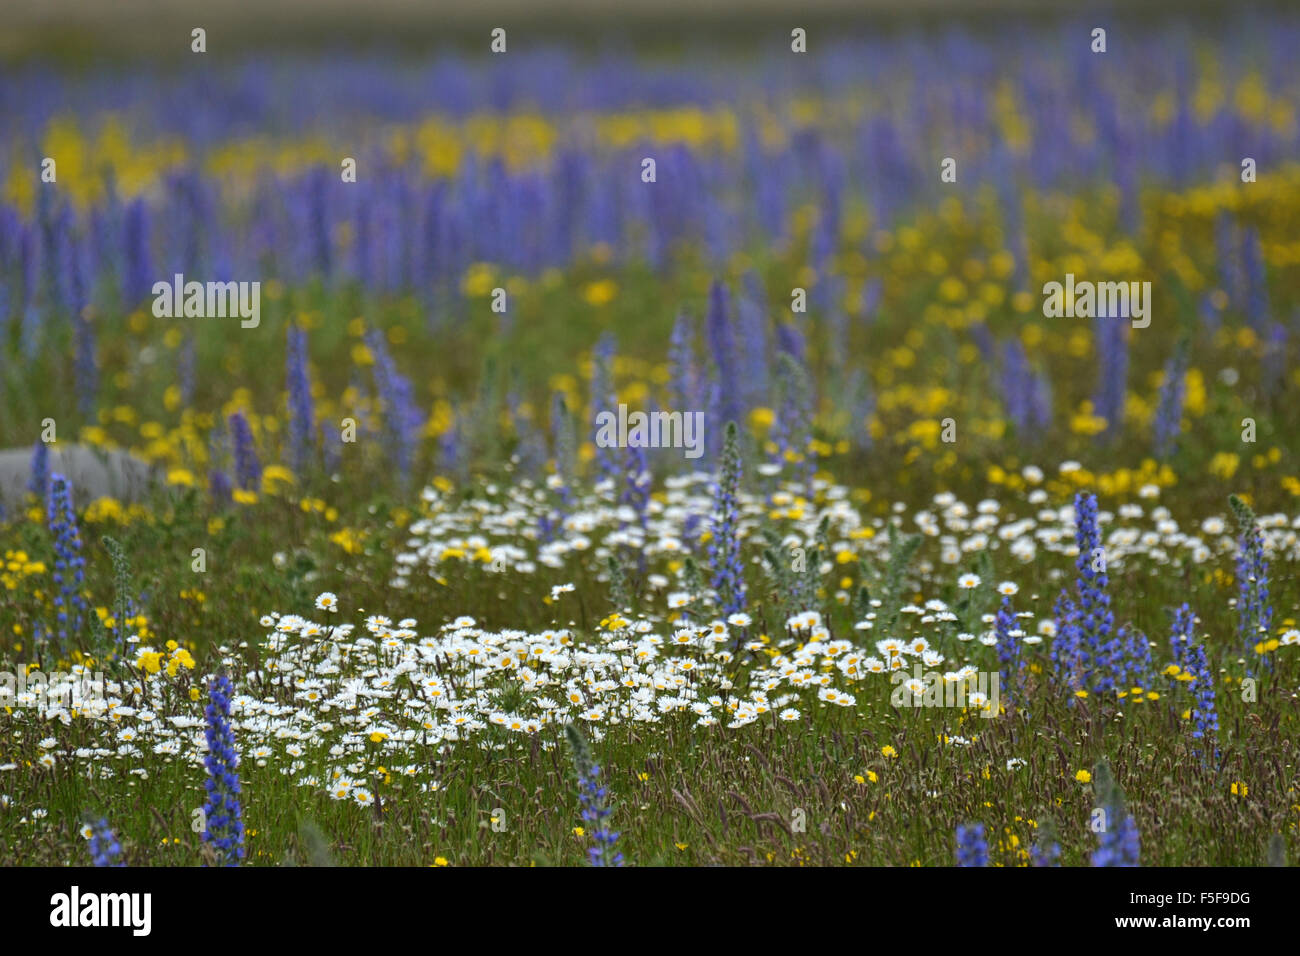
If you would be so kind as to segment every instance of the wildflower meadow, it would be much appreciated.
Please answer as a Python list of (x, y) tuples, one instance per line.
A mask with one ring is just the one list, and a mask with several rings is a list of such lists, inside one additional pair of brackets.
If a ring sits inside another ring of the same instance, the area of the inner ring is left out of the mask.
[(266, 50), (195, 22), (156, 32), (152, 53), (34, 47), (0, 61), (0, 865), (54, 867), (516, 866), (987, 867), (1248, 867), (1293, 865), (1300, 844), (1300, 37), (1293, 8), (870, 21), (820, 30), (790, 9), (730, 38), (683, 17), (646, 40), (538, 36), (506, 19), (451, 42), (383, 49), (356, 41)]

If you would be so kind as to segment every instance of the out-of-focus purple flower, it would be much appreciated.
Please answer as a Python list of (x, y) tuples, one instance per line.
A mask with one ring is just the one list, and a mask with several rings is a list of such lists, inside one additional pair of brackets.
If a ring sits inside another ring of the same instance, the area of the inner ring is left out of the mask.
[(1095, 413), (1106, 421), (1106, 428), (1101, 437), (1111, 440), (1122, 432), (1129, 358), (1127, 337), (1130, 323), (1118, 317), (1098, 316), (1095, 320), (1099, 368), (1097, 389), (1093, 401)]
[(83, 593), (85, 560), (73, 505), (71, 484), (63, 475), (56, 473), (50, 476), (47, 516), (48, 529), (54, 540), (54, 562), (52, 580), (55, 587), (53, 598), (57, 624), (56, 632), (62, 649), (68, 649), (70, 638), (81, 633), (88, 607)]
[(1181, 422), (1185, 392), (1185, 377), (1188, 363), (1186, 341), (1180, 341), (1164, 368), (1164, 379), (1160, 387), (1154, 424), (1155, 448), (1156, 458), (1166, 459), (1174, 450), (1176, 441), (1181, 431)]
[(622, 866), (624, 862), (623, 854), (617, 850), (618, 833), (610, 830), (608, 821), (613, 812), (608, 800), (608, 788), (601, 783), (602, 772), (600, 766), (595, 763), (587, 743), (575, 726), (571, 724), (566, 727), (566, 734), (571, 750), (578, 782), (581, 817), (594, 843), (588, 850), (588, 857), (593, 866)]
[(1254, 662), (1259, 658), (1266, 669), (1271, 669), (1272, 662), (1268, 654), (1257, 650), (1260, 643), (1266, 641), (1270, 630), (1273, 611), (1269, 597), (1269, 563), (1265, 556), (1263, 533), (1252, 509), (1234, 494), (1229, 501), (1240, 529), (1239, 548), (1236, 560), (1238, 627), (1238, 631), (1247, 663), (1247, 674), (1254, 675)]
[(1010, 710), (1017, 700), (1023, 666), (1022, 653), (1022, 633), (1011, 605), (1009, 595), (1004, 594), (995, 618), (996, 649), (1000, 668), (1000, 684), (1007, 699), (1007, 709)]
[[(618, 400), (614, 382), (614, 371), (615, 341), (612, 333), (606, 332), (598, 341), (592, 355), (591, 404), (591, 422), (594, 429), (598, 418), (604, 412), (618, 414)], [(597, 472), (599, 480), (616, 480), (619, 472), (618, 454), (614, 448), (602, 446), (598, 441), (596, 447)]]
[(1058, 676), (1068, 688), (1108, 690), (1116, 686), (1116, 675), (1113, 669), (1122, 658), (1122, 649), (1114, 632), (1114, 615), (1110, 608), (1105, 552), (1101, 545), (1096, 496), (1081, 491), (1074, 499), (1074, 516), (1078, 554), (1076, 561), (1077, 578), (1073, 598), (1063, 592), (1056, 605), (1056, 635), (1053, 646), (1052, 657)]
[(715, 369), (714, 405), (711, 409), (711, 420), (715, 422), (742, 422), (744, 418), (739, 378), (740, 369), (734, 333), (729, 312), (729, 297), (726, 285), (716, 278), (711, 285), (706, 327), (707, 339)]
[(205, 737), (207, 748), (204, 764), (208, 775), (205, 784), (207, 798), (203, 808), (205, 827), (201, 838), (214, 849), (219, 864), (223, 866), (237, 866), (245, 854), (241, 799), (242, 788), (238, 771), (240, 756), (236, 745), (231, 718), (231, 703), (234, 693), (231, 683), (223, 673), (209, 680), (209, 702), (205, 709)]
[(49, 483), (49, 445), (41, 440), (37, 440), (34, 445), (31, 459), (30, 474), (27, 489), (44, 501), (48, 495)]
[(91, 825), (92, 829), (92, 834), (88, 842), (88, 847), (93, 865), (97, 867), (123, 867), (127, 864), (120, 860), (122, 849), (121, 845), (115, 836), (106, 819), (101, 817)]
[(123, 274), (121, 279), (122, 305), (129, 310), (139, 306), (150, 293), (154, 279), (154, 268), (150, 242), (150, 216), (147, 204), (143, 198), (137, 198), (126, 207), (123, 224), (123, 243), (124, 249)]
[(76, 314), (73, 318), (76, 345), (75, 376), (78, 410), (84, 418), (89, 419), (93, 416), (96, 405), (99, 383), (99, 373), (96, 354), (96, 341), (92, 324), (84, 315)]
[(990, 865), (989, 850), (983, 823), (968, 824), (956, 828), (956, 862), (958, 867), (986, 867)]
[(409, 478), (413, 466), (422, 415), (414, 399), (414, 390), (411, 382), (399, 372), (386, 346), (383, 334), (378, 328), (370, 328), (363, 338), (374, 361), (373, 369), (376, 392), (382, 406), (383, 418), (383, 433), (389, 454), (404, 481)]
[(291, 325), (287, 334), (287, 353), (286, 357), (289, 424), (290, 462), (294, 472), (301, 480), (306, 479), (315, 451), (316, 422), (308, 366), (307, 339), (306, 330)]
[(227, 506), (231, 503), (233, 489), (230, 478), (226, 471), (221, 468), (213, 468), (209, 474), (209, 494), (214, 504), (219, 508)]
[(741, 474), (741, 462), (738, 430), (734, 421), (727, 423), (720, 471), (714, 488), (711, 536), (708, 546), (709, 563), (712, 570), (711, 586), (716, 594), (720, 612), (725, 617), (746, 610), (746, 596), (741, 557), (739, 529), (740, 515), (739, 489)]
[(228, 421), (235, 467), (236, 480), (240, 489), (247, 491), (259, 491), (262, 475), (262, 466), (257, 453), (251, 428), (247, 419), (242, 411), (236, 411), (230, 415)]
[(678, 314), (671, 334), (669, 346), (669, 388), (670, 410), (685, 413), (704, 410), (704, 382), (696, 356), (694, 340), (694, 324), (685, 312)]
[(1263, 337), (1265, 327), (1270, 317), (1270, 303), (1266, 269), (1260, 245), (1259, 235), (1255, 228), (1251, 227), (1243, 231), (1241, 247), (1242, 262), (1247, 286), (1245, 309), (1248, 320), (1259, 336)]

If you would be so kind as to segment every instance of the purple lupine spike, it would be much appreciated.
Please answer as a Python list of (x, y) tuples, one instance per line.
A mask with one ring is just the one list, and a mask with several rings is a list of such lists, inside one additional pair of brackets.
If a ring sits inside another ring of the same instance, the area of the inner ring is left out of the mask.
[(286, 359), (289, 420), (290, 463), (295, 474), (301, 479), (307, 476), (316, 448), (316, 431), (315, 414), (308, 365), (307, 332), (303, 329), (292, 324), (288, 329)]
[(575, 441), (573, 423), (562, 392), (556, 391), (552, 395), (550, 418), (554, 466), (557, 491), (562, 502), (566, 507), (572, 504), (572, 487), (576, 483), (575, 466)]
[(716, 594), (719, 608), (724, 617), (745, 610), (746, 596), (740, 548), (739, 524), (740, 520), (739, 490), (741, 475), (741, 462), (738, 431), (735, 422), (731, 420), (726, 428), (720, 472), (713, 490), (714, 505), (711, 526), (712, 534), (708, 546), (709, 563), (713, 573), (711, 585)]
[(262, 473), (262, 466), (256, 450), (253, 434), (247, 418), (241, 410), (230, 414), (228, 421), (235, 465), (236, 480), (240, 489), (247, 491), (256, 491), (260, 488)]
[[(612, 333), (606, 332), (598, 341), (592, 356), (591, 400), (591, 427), (595, 429), (598, 416), (603, 412), (617, 413), (618, 401), (614, 380), (615, 339)], [(597, 443), (596, 454), (597, 472), (600, 480), (616, 480), (619, 470), (618, 456), (614, 448), (604, 447)]]
[(245, 854), (241, 799), (241, 785), (238, 771), (240, 756), (236, 745), (231, 718), (231, 704), (234, 693), (231, 683), (223, 673), (209, 680), (209, 702), (205, 709), (205, 738), (208, 749), (203, 761), (208, 775), (205, 784), (207, 798), (203, 807), (205, 827), (201, 835), (203, 840), (214, 849), (219, 866), (238, 866)]
[(816, 457), (812, 447), (814, 408), (814, 399), (811, 381), (806, 369), (790, 353), (782, 353), (777, 364), (780, 401), (773, 437), (776, 445), (773, 457), (776, 462), (792, 460), (797, 462), (804, 481), (806, 495), (811, 499), (816, 468)]
[(75, 314), (73, 318), (76, 353), (74, 368), (78, 410), (84, 418), (91, 419), (95, 410), (99, 386), (99, 372), (96, 354), (96, 340), (92, 323), (88, 318), (80, 314)]
[(738, 303), (742, 380), (740, 389), (743, 406), (748, 410), (762, 405), (769, 389), (768, 368), (767, 320), (762, 303), (746, 294)]
[(740, 371), (734, 334), (729, 313), (729, 296), (726, 285), (716, 278), (711, 285), (706, 325), (706, 337), (715, 367), (716, 403), (711, 409), (713, 422), (742, 422), (743, 413), (739, 379)]
[(854, 445), (864, 450), (870, 450), (874, 444), (871, 428), (871, 420), (875, 414), (876, 400), (867, 373), (862, 369), (855, 369), (850, 373), (849, 382), (846, 389), (851, 417), (850, 426), (850, 438)]
[(565, 729), (579, 786), (580, 815), (595, 845), (588, 848), (588, 857), (592, 866), (622, 866), (624, 862), (623, 854), (617, 850), (618, 833), (609, 828), (609, 819), (613, 811), (608, 799), (608, 787), (602, 783), (602, 770), (592, 756), (589, 745), (575, 726), (569, 723)]
[(89, 607), (83, 594), (85, 561), (73, 504), (71, 482), (61, 474), (55, 473), (50, 476), (47, 510), (47, 527), (54, 540), (54, 562), (52, 578), (56, 588), (53, 598), (57, 623), (56, 632), (62, 649), (68, 649), (70, 639), (80, 634)]
[(1033, 374), (1032, 379), (1030, 414), (1030, 419), (1035, 430), (1040, 435), (1051, 427), (1052, 419), (1052, 388), (1049, 377), (1045, 371), (1040, 371)]
[(1108, 422), (1102, 436), (1108, 440), (1114, 439), (1122, 432), (1129, 359), (1128, 352), (1128, 323), (1115, 316), (1099, 316), (1094, 320), (1099, 352), (1098, 357), (1099, 365), (1098, 382), (1093, 402), (1095, 413)]
[(310, 244), (312, 268), (327, 280), (332, 276), (333, 262), (329, 200), (330, 185), (334, 180), (332, 172), (322, 166), (313, 170), (306, 178), (307, 236)]
[(1241, 254), (1247, 289), (1245, 307), (1247, 317), (1251, 325), (1261, 337), (1270, 316), (1270, 304), (1266, 270), (1257, 230), (1251, 226), (1243, 231), (1241, 247)]
[(1081, 618), (1076, 605), (1069, 597), (1066, 591), (1062, 591), (1054, 605), (1054, 621), (1056, 630), (1051, 649), (1050, 656), (1058, 684), (1074, 693), (1083, 689), (1090, 657), (1082, 635)]
[(1000, 667), (1000, 682), (1007, 699), (1007, 708), (1009, 711), (1017, 699), (1023, 666), (1022, 653), (1022, 633), (1011, 605), (1009, 595), (1005, 594), (995, 617), (996, 649)]
[(1154, 424), (1154, 434), (1155, 454), (1158, 459), (1164, 459), (1173, 453), (1181, 428), (1181, 422), (1185, 392), (1185, 377), (1187, 369), (1187, 347), (1185, 341), (1180, 341), (1164, 368), (1164, 379), (1160, 387)]
[(1078, 492), (1074, 501), (1076, 544), (1078, 549), (1076, 586), (1080, 636), (1093, 666), (1093, 679), (1098, 690), (1107, 690), (1114, 687), (1114, 675), (1107, 663), (1114, 659), (1114, 616), (1111, 610), (1104, 550), (1100, 545), (1097, 498), (1089, 492)]
[[(651, 476), (648, 466), (646, 451), (640, 444), (629, 441), (624, 453), (623, 472), (623, 486), (619, 499), (620, 504), (631, 507), (636, 525), (640, 531), (643, 541), (648, 522), (648, 507), (650, 498)], [(644, 571), (644, 552), (638, 548), (638, 563)]]
[(1140, 865), (1140, 840), (1134, 817), (1126, 810), (1124, 792), (1113, 777), (1108, 762), (1103, 760), (1097, 764), (1093, 774), (1093, 783), (1101, 825), (1098, 829), (1098, 846), (1092, 855), (1091, 862), (1093, 867), (1135, 867)]
[(1193, 698), (1193, 721), (1192, 738), (1203, 743), (1205, 750), (1198, 748), (1193, 752), (1209, 764), (1218, 759), (1217, 736), (1219, 724), (1212, 671), (1209, 666), (1204, 643), (1192, 645), (1187, 652), (1187, 672), (1192, 676), (1191, 691)]
[(990, 865), (989, 850), (983, 823), (959, 826), (956, 830), (956, 862), (958, 867), (986, 867)]
[(793, 322), (783, 321), (777, 326), (777, 342), (779, 351), (788, 354), (801, 364), (805, 361), (806, 343), (802, 332)]
[(229, 475), (223, 468), (213, 468), (209, 474), (209, 494), (214, 505), (219, 508), (227, 507), (231, 502), (233, 489)]
[(693, 322), (688, 314), (681, 312), (676, 318), (670, 338), (668, 359), (669, 367), (669, 397), (671, 408), (684, 413), (702, 409), (702, 394), (703, 386), (700, 369), (696, 359)]
[(1092, 855), (1092, 866), (1097, 867), (1134, 867), (1139, 865), (1140, 851), (1140, 838), (1134, 818), (1120, 807), (1107, 808), (1108, 825), (1099, 832), (1099, 845)]
[(1195, 616), (1185, 602), (1173, 612), (1173, 622), (1171, 636), (1171, 646), (1173, 651), (1174, 663), (1181, 669), (1186, 669), (1188, 665), (1188, 650), (1194, 642), (1194, 628)]
[(1234, 494), (1229, 500), (1240, 530), (1238, 553), (1235, 564), (1238, 589), (1238, 632), (1246, 658), (1248, 675), (1254, 676), (1254, 661), (1261, 657), (1265, 669), (1271, 670), (1272, 662), (1267, 653), (1255, 650), (1261, 642), (1267, 639), (1274, 611), (1269, 600), (1269, 563), (1266, 558), (1263, 533), (1252, 509)]
[(100, 867), (124, 867), (126, 863), (121, 861), (122, 848), (120, 843), (115, 836), (106, 819), (101, 817), (91, 825), (92, 834), (88, 842), (88, 848), (93, 866)]
[(1007, 416), (1014, 424), (1018, 434), (1026, 432), (1031, 421), (1034, 381), (1024, 348), (1018, 337), (1011, 337), (1002, 345), (1002, 367), (999, 383)]
[(1216, 254), (1215, 258), (1220, 274), (1220, 283), (1231, 305), (1240, 307), (1243, 297), (1242, 290), (1245, 284), (1245, 279), (1242, 273), (1242, 258), (1239, 252), (1238, 230), (1227, 211), (1218, 213), (1215, 220), (1214, 237)]
[(993, 365), (996, 360), (997, 348), (996, 341), (991, 331), (985, 323), (981, 322), (971, 324), (970, 333), (979, 351), (982, 359), (987, 365)]
[(403, 480), (409, 478), (413, 467), (422, 415), (414, 399), (414, 390), (411, 381), (399, 372), (386, 346), (383, 334), (378, 328), (371, 328), (365, 333), (364, 341), (374, 360), (373, 369), (376, 393), (382, 406), (383, 418), (383, 432), (389, 451)]
[(49, 489), (49, 445), (42, 440), (37, 439), (33, 447), (30, 469), (30, 474), (27, 489), (44, 501), (47, 497)]
[(124, 257), (121, 285), (121, 300), (123, 307), (129, 310), (134, 309), (148, 297), (151, 288), (154, 270), (150, 245), (150, 223), (148, 207), (143, 199), (136, 199), (126, 207), (123, 224), (123, 235)]
[(1125, 637), (1124, 656), (1125, 657), (1122, 684), (1130, 688), (1135, 687), (1150, 689), (1154, 682), (1152, 657), (1150, 651), (1150, 643), (1146, 635), (1135, 627), (1130, 626), (1123, 629)]

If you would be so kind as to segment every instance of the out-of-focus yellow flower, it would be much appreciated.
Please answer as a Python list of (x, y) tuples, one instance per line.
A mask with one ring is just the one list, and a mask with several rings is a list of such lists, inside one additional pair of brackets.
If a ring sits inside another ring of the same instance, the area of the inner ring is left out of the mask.
[(1213, 457), (1207, 467), (1209, 473), (1225, 480), (1231, 479), (1239, 467), (1240, 457), (1237, 453), (1229, 452), (1218, 452)]
[(618, 295), (618, 284), (612, 279), (603, 279), (588, 283), (583, 289), (583, 298), (590, 305), (598, 307), (606, 305), (613, 301)]

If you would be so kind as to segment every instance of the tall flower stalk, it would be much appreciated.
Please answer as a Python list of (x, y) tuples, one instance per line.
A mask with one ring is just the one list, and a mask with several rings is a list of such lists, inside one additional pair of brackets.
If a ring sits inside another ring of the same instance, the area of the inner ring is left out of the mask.
[(576, 482), (575, 461), (575, 440), (573, 423), (562, 392), (556, 390), (552, 395), (550, 421), (552, 438), (554, 471), (548, 478), (547, 483), (554, 495), (555, 506), (539, 518), (539, 532), (542, 541), (549, 542), (555, 538), (574, 505), (573, 487)]
[(209, 702), (205, 710), (207, 754), (204, 761), (208, 776), (205, 785), (207, 799), (203, 808), (205, 827), (201, 838), (213, 848), (220, 865), (235, 866), (244, 858), (244, 829), (242, 821), (241, 790), (238, 768), (240, 758), (235, 743), (230, 714), (230, 707), (233, 688), (228, 677), (222, 674), (209, 680)]
[(1194, 702), (1191, 715), (1194, 722), (1192, 736), (1195, 740), (1204, 742), (1205, 751), (1198, 748), (1195, 753), (1204, 760), (1216, 761), (1218, 753), (1216, 739), (1219, 725), (1213, 678), (1208, 663), (1204, 644), (1196, 644), (1189, 650), (1187, 672), (1192, 678), (1192, 691)]
[(610, 830), (608, 823), (612, 810), (608, 803), (608, 789), (601, 784), (602, 769), (596, 764), (586, 741), (574, 725), (566, 725), (566, 735), (571, 751), (578, 782), (581, 808), (581, 818), (594, 843), (587, 851), (592, 866), (622, 866), (624, 862), (623, 854), (617, 849), (618, 833)]
[(813, 481), (816, 470), (816, 457), (812, 449), (813, 399), (812, 385), (805, 367), (790, 352), (782, 351), (778, 358), (778, 377), (780, 400), (779, 412), (774, 435), (776, 447), (774, 457), (778, 464), (793, 462), (797, 464), (796, 472), (803, 481), (805, 494), (810, 500), (814, 496)]
[(738, 430), (733, 420), (727, 424), (720, 475), (714, 490), (714, 503), (712, 519), (712, 534), (708, 544), (708, 554), (713, 575), (711, 585), (716, 594), (721, 614), (725, 617), (746, 610), (746, 597), (740, 553), (739, 524), (739, 488), (741, 473)]
[(304, 329), (292, 326), (288, 329), (287, 352), (287, 382), (289, 417), (290, 462), (294, 472), (301, 480), (307, 475), (316, 443), (315, 415), (308, 366), (307, 335)]
[(1074, 506), (1078, 556), (1076, 560), (1077, 580), (1073, 599), (1064, 591), (1056, 606), (1057, 637), (1052, 648), (1059, 675), (1069, 684), (1087, 680), (1094, 689), (1107, 690), (1116, 687), (1113, 669), (1122, 658), (1122, 651), (1114, 627), (1114, 615), (1111, 611), (1104, 551), (1100, 546), (1097, 498), (1087, 491), (1076, 494)]
[[(618, 400), (614, 380), (615, 342), (613, 335), (607, 332), (599, 340), (592, 354), (591, 406), (591, 422), (595, 423), (599, 414), (606, 410), (618, 413)], [(597, 442), (596, 457), (598, 480), (618, 481), (619, 473), (618, 453), (613, 448), (603, 447)]]
[(82, 592), (85, 561), (73, 506), (71, 485), (66, 477), (56, 473), (51, 476), (47, 509), (48, 528), (54, 540), (54, 559), (53, 580), (55, 587), (53, 598), (56, 615), (56, 633), (63, 648), (67, 648), (70, 637), (80, 633), (88, 606)]
[(1271, 661), (1267, 656), (1267, 639), (1273, 612), (1269, 599), (1269, 564), (1265, 557), (1263, 534), (1252, 509), (1234, 494), (1229, 501), (1241, 531), (1236, 567), (1238, 587), (1238, 631), (1246, 657), (1248, 674), (1254, 674), (1253, 662), (1258, 656), (1266, 669), (1271, 669)]
[(386, 450), (403, 481), (409, 478), (416, 454), (422, 415), (414, 397), (414, 388), (410, 380), (400, 373), (387, 347), (383, 333), (379, 329), (371, 328), (365, 334), (364, 341), (374, 363), (373, 370), (375, 390), (382, 408), (383, 434)]
[(716, 278), (711, 285), (705, 327), (707, 341), (716, 372), (712, 385), (710, 409), (714, 421), (722, 422), (741, 421), (744, 413), (739, 385), (740, 371), (737, 345), (730, 318), (729, 293), (726, 285)]
[(1178, 681), (1187, 684), (1192, 698), (1192, 705), (1183, 714), (1184, 719), (1192, 720), (1191, 737), (1199, 743), (1194, 753), (1204, 761), (1217, 759), (1217, 733), (1219, 724), (1213, 679), (1204, 644), (1194, 642), (1195, 616), (1186, 603), (1174, 611), (1171, 639), (1174, 661), (1172, 668), (1168, 672)]
[(1106, 420), (1106, 428), (1098, 437), (1108, 443), (1117, 438), (1122, 430), (1129, 360), (1128, 347), (1128, 333), (1129, 323), (1116, 316), (1098, 316), (1095, 321), (1096, 328), (1095, 332), (1099, 350), (1099, 375), (1093, 404), (1097, 415)]
[(1154, 449), (1157, 459), (1167, 459), (1174, 451), (1181, 428), (1181, 420), (1185, 397), (1185, 377), (1187, 372), (1188, 358), (1187, 344), (1185, 340), (1179, 342), (1172, 357), (1168, 360), (1164, 368), (1163, 381), (1158, 394), (1157, 407), (1154, 423)]
[(259, 491), (262, 474), (262, 466), (256, 451), (253, 434), (246, 416), (241, 410), (230, 414), (228, 421), (238, 487), (245, 491)]
[(42, 440), (36, 440), (31, 458), (30, 475), (27, 489), (43, 500), (47, 498), (49, 487), (49, 445)]
[(1094, 814), (1099, 843), (1098, 848), (1092, 853), (1092, 866), (1097, 867), (1137, 867), (1140, 862), (1140, 839), (1135, 820), (1125, 807), (1124, 793), (1112, 776), (1108, 763), (1103, 760), (1098, 763), (1093, 773), (1095, 792), (1098, 800)]

